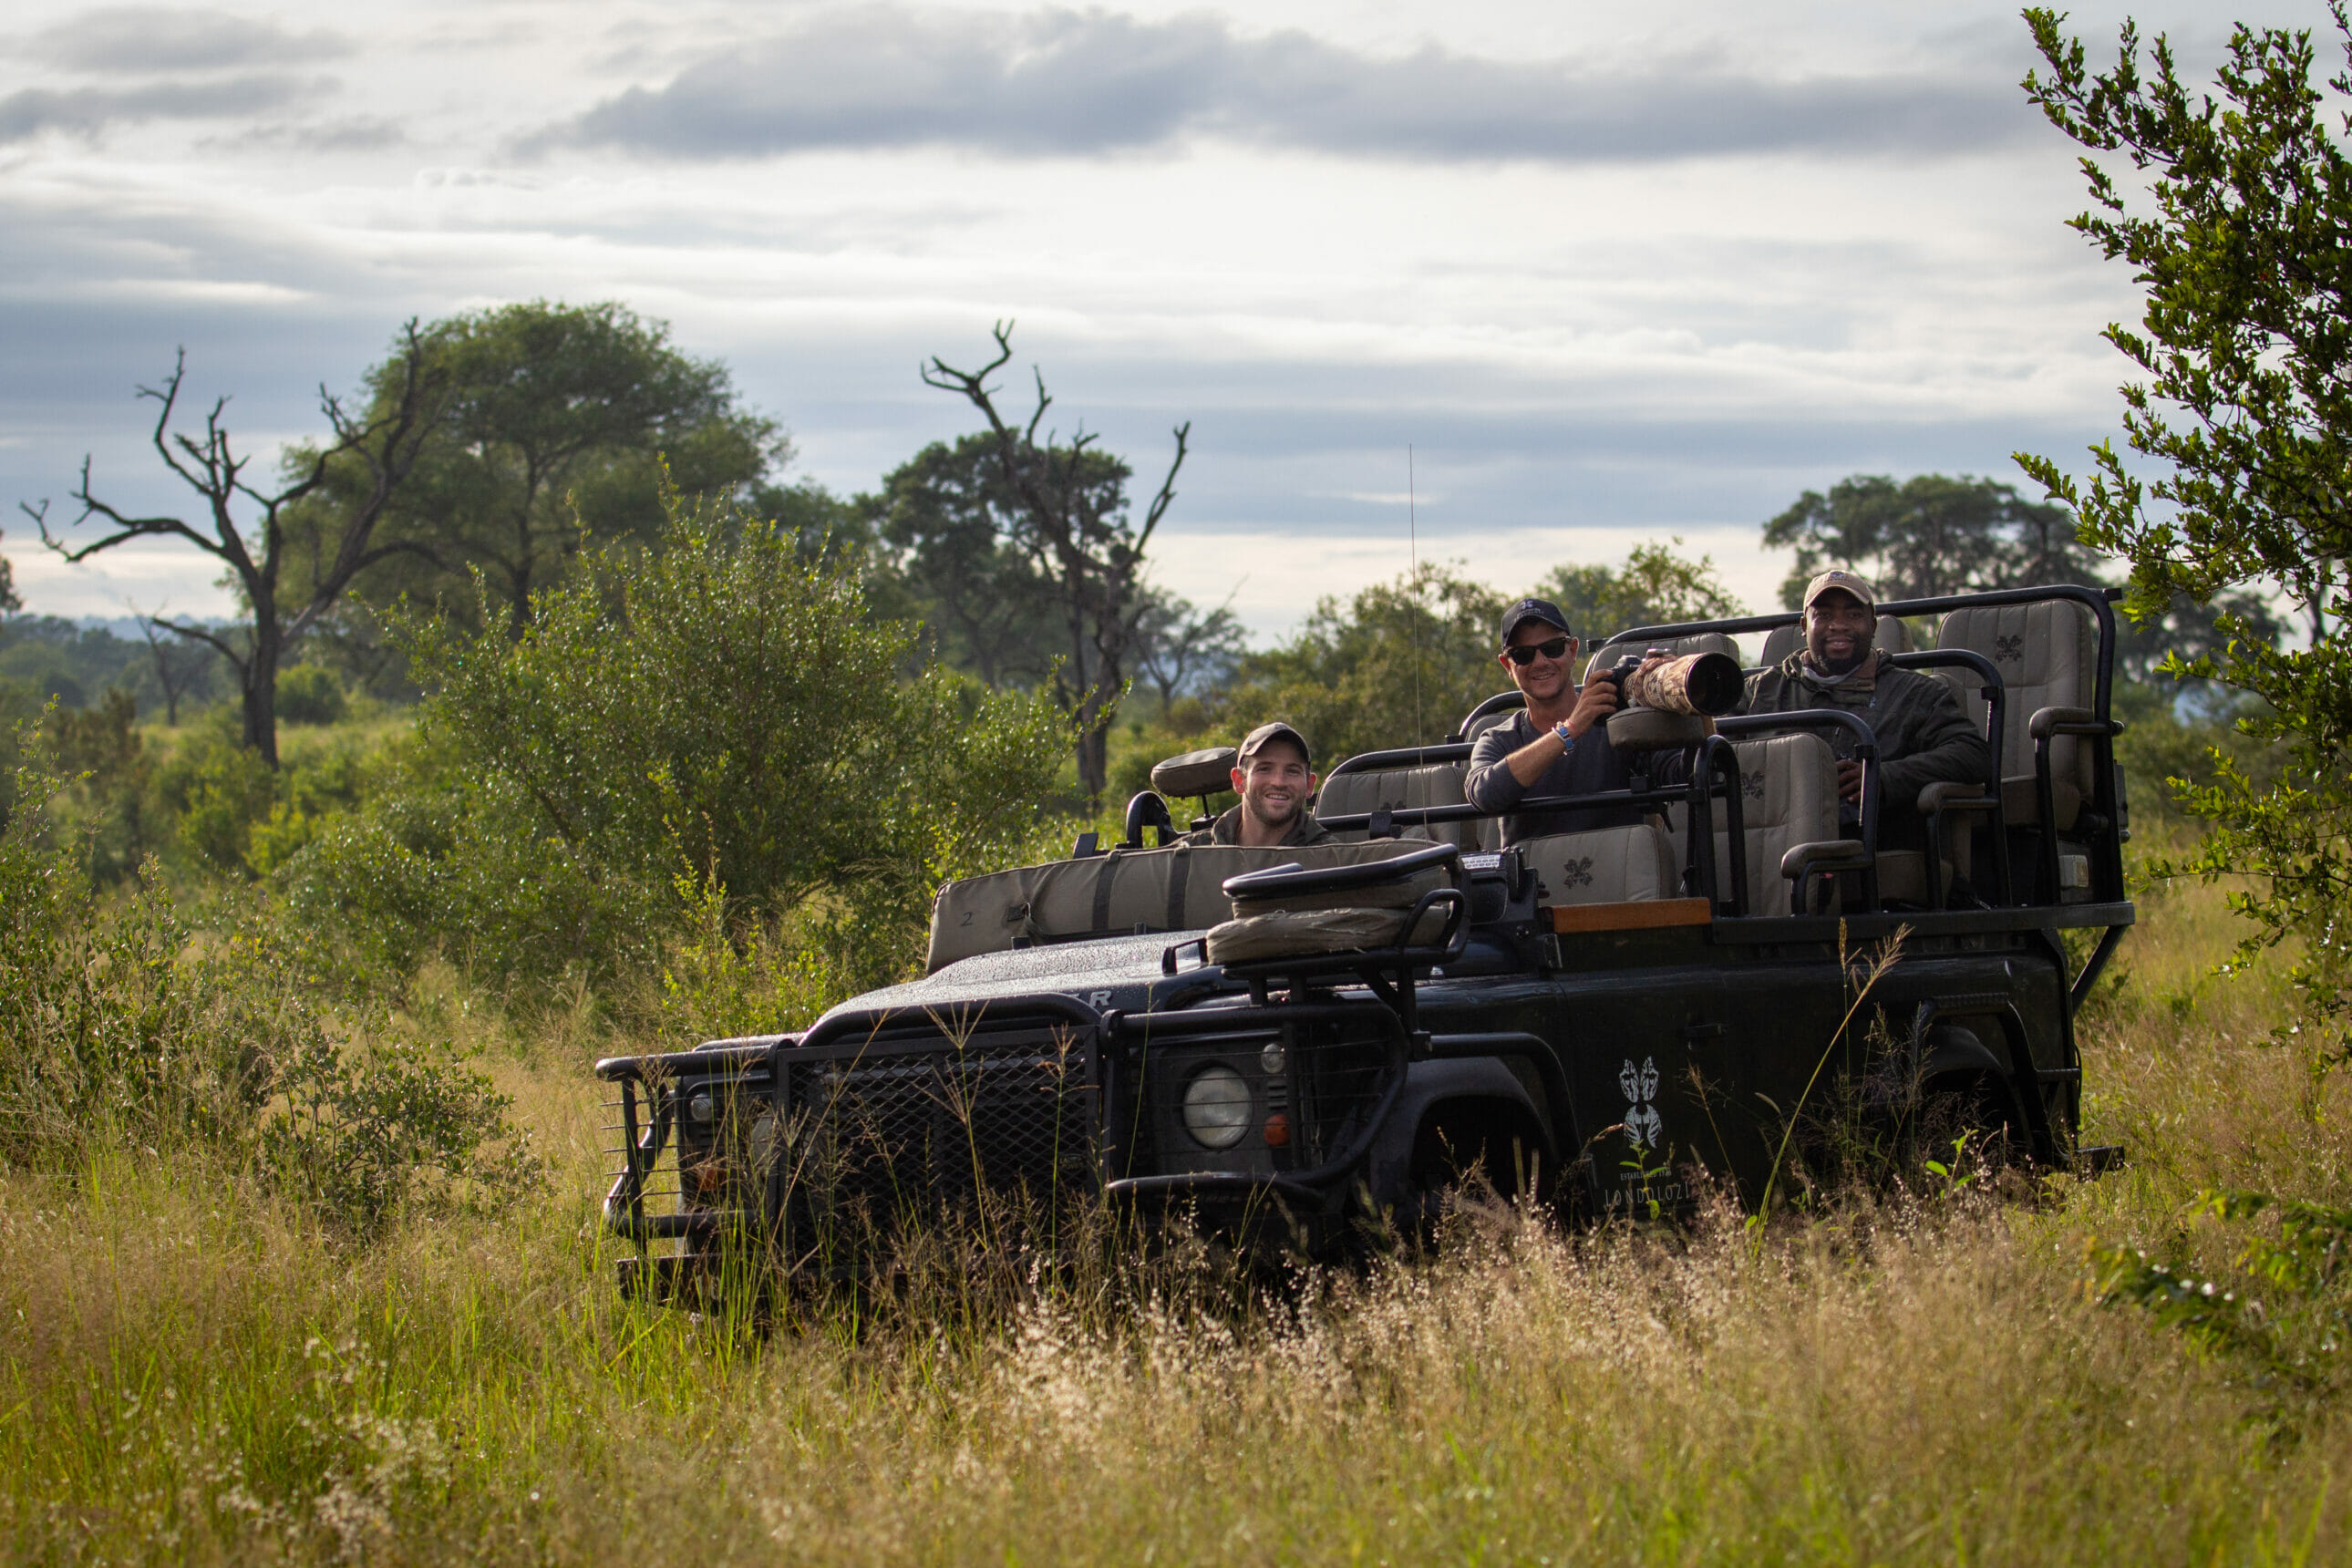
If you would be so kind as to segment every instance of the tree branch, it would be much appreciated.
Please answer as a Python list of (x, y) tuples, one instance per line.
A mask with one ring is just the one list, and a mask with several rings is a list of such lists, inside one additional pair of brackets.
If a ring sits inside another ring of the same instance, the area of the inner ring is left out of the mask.
[(1174, 428), (1176, 451), (1156, 495), (1148, 509), (1145, 521), (1133, 547), (1137, 556), (1141, 557), (1151, 535), (1174, 499), (1173, 483), (1187, 457), (1190, 424), (1189, 420)]
[(183, 637), (209, 644), (223, 655), (243, 676), (249, 668), (249, 660), (222, 638), (200, 627), (184, 626), (164, 620), (159, 615), (145, 618), (154, 626)]

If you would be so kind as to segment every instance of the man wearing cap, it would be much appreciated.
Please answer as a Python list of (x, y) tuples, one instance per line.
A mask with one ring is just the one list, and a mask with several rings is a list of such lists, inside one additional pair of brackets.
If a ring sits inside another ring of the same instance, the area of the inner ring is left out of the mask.
[(1505, 814), (1501, 836), (1506, 846), (1548, 835), (1638, 823), (1641, 812), (1634, 806), (1591, 807), (1519, 813), (1512, 810), (1525, 798), (1585, 794), (1627, 788), (1627, 769), (1606, 738), (1605, 721), (1619, 704), (1616, 682), (1595, 679), (1578, 688), (1572, 678), (1580, 645), (1560, 609), (1549, 601), (1529, 597), (1510, 607), (1501, 621), (1498, 661), (1527, 699), (1527, 708), (1480, 734), (1474, 744), (1465, 784), (1465, 799), (1487, 814)]
[[(1810, 581), (1803, 600), (1803, 647), (1778, 666), (1751, 678), (1739, 712), (1759, 714), (1835, 707), (1854, 712), (1870, 724), (1877, 740), (1881, 784), (1880, 849), (1924, 849), (1924, 826), (1916, 807), (1922, 788), (1937, 782), (1984, 784), (1993, 777), (1993, 762), (1984, 736), (1969, 721), (1948, 685), (1929, 674), (1895, 668), (1875, 645), (1876, 617), (1873, 590), (1864, 579), (1848, 571), (1832, 568)], [(1849, 755), (1853, 739), (1843, 731), (1825, 734), (1838, 753), (1840, 796), (1850, 807), (1859, 800), (1863, 767)]]
[(1219, 816), (1210, 827), (1184, 836), (1183, 843), (1269, 847), (1307, 845), (1326, 841), (1330, 836), (1307, 809), (1317, 783), (1307, 742), (1298, 731), (1276, 721), (1258, 727), (1244, 739), (1229, 777), (1240, 801)]

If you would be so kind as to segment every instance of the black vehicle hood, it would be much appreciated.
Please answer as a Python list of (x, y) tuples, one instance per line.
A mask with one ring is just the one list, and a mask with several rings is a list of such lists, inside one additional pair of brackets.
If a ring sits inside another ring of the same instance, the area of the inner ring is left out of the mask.
[(1201, 932), (1163, 932), (1054, 944), (977, 955), (949, 965), (924, 979), (873, 991), (842, 1003), (825, 1015), (937, 1008), (991, 999), (1049, 994), (1070, 995), (1098, 1010), (1114, 1007), (1129, 1011), (1150, 1011), (1156, 991), (1160, 998), (1176, 987), (1197, 994), (1206, 974), (1193, 966), (1173, 979), (1162, 973), (1162, 956), (1171, 944), (1198, 937)]

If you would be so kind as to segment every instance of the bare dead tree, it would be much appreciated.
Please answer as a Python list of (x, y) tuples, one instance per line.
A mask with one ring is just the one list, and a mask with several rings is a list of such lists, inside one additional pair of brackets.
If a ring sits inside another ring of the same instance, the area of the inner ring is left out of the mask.
[(181, 664), (172, 657), (173, 650), (196, 646), (185, 639), (169, 643), (157, 634), (170, 631), (169, 623), (162, 618), (163, 605), (153, 615), (138, 611), (136, 605), (125, 603), (139, 618), (141, 632), (150, 649), (158, 685), (166, 701), (168, 725), (177, 727), (179, 701), (198, 672), (195, 668)]
[(1163, 712), (1193, 683), (1230, 670), (1245, 650), (1246, 634), (1231, 608), (1234, 594), (1221, 605), (1204, 614), (1184, 598), (1149, 589), (1139, 616), (1137, 656), (1141, 668), (1157, 689)]
[(1039, 429), (1052, 403), (1040, 372), (1032, 366), (1037, 403), (1024, 424), (1011, 424), (999, 413), (988, 379), (1012, 361), (1012, 321), (994, 324), (995, 357), (976, 371), (960, 371), (936, 356), (920, 371), (925, 384), (962, 395), (982, 414), (993, 438), (1001, 474), (1021, 507), (1026, 546), (1056, 583), (1070, 638), (1069, 686), (1079, 731), (1076, 752), (1082, 786), (1090, 800), (1098, 800), (1108, 782), (1106, 721), (1126, 686), (1145, 593), (1141, 574), (1149, 541), (1174, 499), (1173, 482), (1188, 454), (1189, 421), (1174, 427), (1175, 453), (1139, 526), (1131, 520), (1124, 498), (1125, 464), (1091, 449), (1097, 437), (1079, 427), (1066, 444), (1050, 429), (1040, 443)]
[[(168, 515), (133, 517), (93, 495), (88, 456), (72, 498), (83, 508), (72, 525), (100, 518), (111, 531), (78, 549), (50, 533), (47, 501), (19, 506), (39, 527), (44, 542), (73, 563), (138, 538), (162, 537), (184, 539), (225, 564), (244, 592), (249, 616), (243, 645), (202, 626), (157, 619), (155, 625), (181, 637), (211, 645), (237, 670), (242, 692), (244, 741), (274, 769), (278, 764), (275, 700), (278, 668), (295, 645), (332, 607), (359, 571), (394, 553), (416, 548), (405, 542), (373, 547), (371, 538), (394, 492), (414, 467), (437, 413), (444, 378), (428, 363), (427, 346), (414, 318), (402, 328), (398, 367), (365, 420), (355, 417), (321, 384), (320, 404), (334, 440), (304, 455), (278, 489), (265, 491), (246, 478), (255, 457), (237, 453), (221, 419), (228, 398), (217, 399), (206, 415), (201, 437), (172, 429), (184, 375), (184, 348), (162, 386), (139, 388), (139, 395), (161, 405), (150, 439), (167, 468), (202, 499), (207, 514), (200, 523)], [(331, 548), (322, 548), (307, 595), (281, 595), (280, 577), (287, 552), (286, 510), (324, 486), (331, 463), (347, 454), (365, 466), (368, 483), (329, 526)], [(241, 526), (235, 513), (247, 506), (258, 511), (251, 528)]]

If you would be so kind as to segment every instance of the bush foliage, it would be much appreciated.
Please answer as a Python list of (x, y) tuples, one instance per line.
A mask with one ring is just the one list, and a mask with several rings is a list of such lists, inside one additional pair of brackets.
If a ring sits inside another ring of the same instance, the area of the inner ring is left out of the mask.
[(987, 863), (1021, 837), (1053, 784), (1068, 730), (1044, 697), (990, 690), (938, 667), (901, 679), (914, 630), (869, 616), (858, 577), (839, 564), (805, 560), (793, 537), (721, 503), (690, 503), (672, 492), (657, 549), (590, 553), (575, 578), (537, 595), (524, 632), (470, 631), (446, 615), (409, 619), (401, 629), (412, 668), (432, 693), (391, 783), (362, 811), (327, 829), (291, 870), (305, 913), (345, 932), (372, 962), (404, 973), (433, 949), (527, 983), (645, 969), (693, 914), (679, 887), (719, 889), (743, 920), (810, 921), (884, 977), (906, 965), (936, 881)]
[[(2278, 587), (2309, 626), (2306, 646), (2283, 648), (2242, 613), (2220, 616), (2208, 650), (2168, 668), (2251, 697), (2239, 729), (2284, 762), (2263, 771), (2217, 751), (2209, 783), (2189, 782), (2183, 803), (2212, 825), (2205, 842), (2176, 868), (2213, 878), (2251, 872), (2260, 882), (2231, 896), (2253, 927), (2241, 961), (2284, 943), (2297, 953), (2295, 976), (2323, 1057), (2352, 1057), (2352, 952), (2340, 924), (2352, 869), (2352, 552), (2342, 500), (2352, 489), (2352, 405), (2345, 394), (2352, 336), (2341, 302), (2352, 276), (2352, 159), (2340, 142), (2352, 72), (2314, 85), (2315, 52), (2309, 32), (2236, 27), (2212, 91), (2183, 80), (2172, 48), (2159, 37), (2144, 72), (2138, 31), (2126, 23), (2112, 68), (2095, 72), (2057, 14), (2037, 7), (2025, 13), (2045, 68), (2027, 79), (2028, 92), (2054, 126), (2080, 145), (2093, 207), (2072, 223), (2107, 259), (2125, 261), (2147, 295), (2140, 326), (2105, 331), (2138, 378), (2123, 387), (2125, 443), (2145, 464), (2128, 464), (2111, 440), (2093, 447), (2087, 484), (2044, 458), (2020, 455), (2024, 468), (2080, 518), (2083, 541), (2130, 561), (2136, 618), (2163, 617), (2182, 598), (2202, 605)], [(2352, 21), (2340, 3), (2332, 9), (2344, 48), (2352, 51)]]

